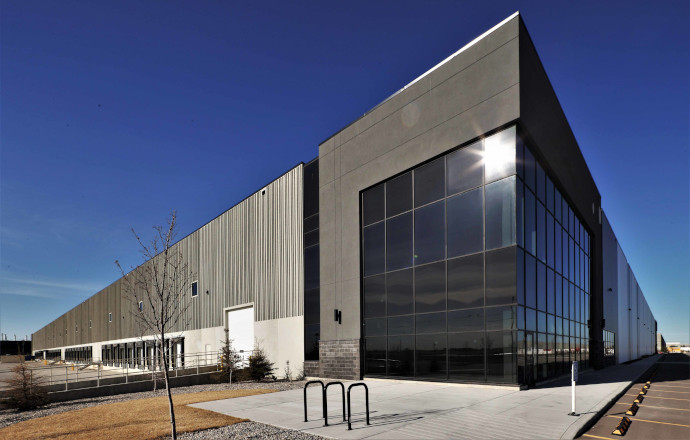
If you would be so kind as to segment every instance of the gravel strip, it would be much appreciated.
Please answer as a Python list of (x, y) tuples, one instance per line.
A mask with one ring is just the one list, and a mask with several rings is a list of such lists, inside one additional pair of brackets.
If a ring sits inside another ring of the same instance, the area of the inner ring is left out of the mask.
[[(36, 410), (21, 412), (11, 409), (0, 409), (0, 429), (9, 425), (23, 421), (99, 405), (160, 396), (165, 396), (165, 389), (154, 392), (152, 391), (82, 399), (72, 401), (52, 403)], [(172, 388), (172, 395), (208, 391), (247, 389), (271, 389), (282, 391), (303, 388), (305, 381), (294, 381), (292, 382), (264, 382), (260, 383), (252, 382), (235, 383), (231, 385), (225, 384), (211, 384)], [(278, 438), (290, 438), (288, 437), (274, 437)]]
[(243, 440), (264, 439), (289, 440), (295, 439), (300, 440), (317, 440), (324, 439), (324, 437), (295, 430), (280, 428), (273, 426), (249, 421), (251, 422), (243, 422), (219, 428), (199, 431), (191, 433), (185, 433), (178, 435), (178, 439), (182, 440), (235, 439)]

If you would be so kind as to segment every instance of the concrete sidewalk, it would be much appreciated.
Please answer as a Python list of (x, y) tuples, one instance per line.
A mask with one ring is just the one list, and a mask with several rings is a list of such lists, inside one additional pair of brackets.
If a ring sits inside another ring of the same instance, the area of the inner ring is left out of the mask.
[(577, 410), (580, 416), (569, 416), (571, 401), (571, 390), (568, 378), (533, 390), (519, 391), (515, 388), (506, 388), (440, 383), (369, 380), (365, 381), (369, 388), (371, 426), (365, 423), (364, 389), (360, 387), (352, 390), (352, 431), (347, 431), (347, 423), (342, 421), (342, 404), (340, 387), (330, 386), (328, 400), (329, 426), (324, 428), (321, 413), (320, 387), (316, 385), (308, 389), (308, 404), (309, 422), (304, 422), (303, 391), (298, 390), (202, 403), (193, 406), (259, 422), (333, 438), (408, 439), (431, 438), (507, 439), (528, 438), (572, 438), (589, 422), (655, 362), (659, 356), (655, 356), (635, 362), (581, 374), (577, 390)]

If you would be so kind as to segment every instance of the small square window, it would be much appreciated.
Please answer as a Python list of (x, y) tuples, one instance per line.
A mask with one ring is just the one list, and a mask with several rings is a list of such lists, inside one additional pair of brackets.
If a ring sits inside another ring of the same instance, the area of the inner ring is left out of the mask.
[(78, 325), (75, 325), (75, 332), (78, 332)]
[(138, 306), (138, 308), (139, 312), (143, 312), (143, 301), (139, 301)]
[(89, 328), (92, 328), (92, 322), (93, 321), (89, 320)]
[(191, 287), (191, 296), (194, 297), (198, 296), (198, 281), (193, 281)]
[(112, 322), (112, 313), (109, 313), (108, 316), (108, 322)]

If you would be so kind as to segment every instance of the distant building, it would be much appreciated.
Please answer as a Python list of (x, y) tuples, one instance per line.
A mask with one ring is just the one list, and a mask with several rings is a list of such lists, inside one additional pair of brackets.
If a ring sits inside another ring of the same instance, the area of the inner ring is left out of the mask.
[(0, 340), (0, 356), (9, 355), (30, 355), (32, 352), (32, 348), (31, 341), (23, 340)]
[[(354, 379), (365, 377), (484, 383), (528, 384), (568, 374), (573, 360), (590, 369), (655, 353), (655, 320), (601, 208), (602, 199), (521, 17), (516, 12), (319, 145), (318, 158), (294, 168), (177, 243), (199, 276), (189, 295), (189, 327), (173, 329), (169, 343), (172, 350), (186, 359), (219, 349), (226, 327), (241, 349), (249, 351), (257, 338), (277, 367), (303, 365), (309, 376)], [(150, 363), (151, 339), (138, 336), (130, 313), (137, 306), (123, 300), (120, 279), (33, 334), (35, 352), (44, 356), (102, 360), (109, 364), (146, 368)]]

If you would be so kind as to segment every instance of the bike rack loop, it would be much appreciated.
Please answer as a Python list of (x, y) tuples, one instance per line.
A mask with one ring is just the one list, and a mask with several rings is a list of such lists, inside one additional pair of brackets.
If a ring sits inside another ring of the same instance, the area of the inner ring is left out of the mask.
[(345, 404), (345, 388), (343, 383), (339, 381), (331, 382), (325, 385), (324, 392), (324, 415), (325, 425), (323, 426), (328, 426), (327, 413), (328, 415), (326, 396), (327, 398), (327, 390), (329, 386), (334, 385), (340, 385), (342, 390), (342, 401), (343, 417), (343, 421), (346, 421)]
[(348, 414), (347, 418), (348, 426), (348, 430), (352, 430), (351, 425), (351, 407), (350, 392), (353, 387), (360, 386), (364, 386), (365, 390), (366, 412), (366, 421), (367, 425), (370, 425), (369, 414), (369, 409), (368, 388), (365, 383), (359, 382), (361, 383), (356, 383), (349, 386), (347, 392), (347, 404)]
[(325, 387), (323, 382), (319, 380), (308, 381), (304, 386), (304, 408), (305, 422), (309, 421), (308, 420), (307, 415), (307, 387), (311, 384), (315, 384), (317, 383), (321, 385), (322, 397), (322, 408), (325, 419), (326, 412), (325, 395)]

